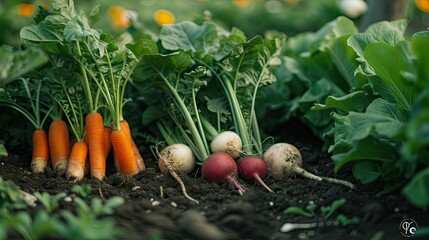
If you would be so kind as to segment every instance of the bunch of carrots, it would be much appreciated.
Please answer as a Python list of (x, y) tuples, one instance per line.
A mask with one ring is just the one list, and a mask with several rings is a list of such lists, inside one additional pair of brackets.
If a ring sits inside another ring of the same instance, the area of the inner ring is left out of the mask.
[[(50, 162), (55, 172), (60, 175), (66, 175), (70, 181), (80, 181), (85, 174), (85, 169), (89, 169), (91, 177), (103, 180), (106, 173), (106, 162), (108, 155), (112, 151), (116, 169), (121, 173), (130, 176), (134, 175), (145, 168), (145, 164), (132, 136), (128, 122), (123, 118), (122, 109), (125, 103), (125, 88), (144, 51), (150, 51), (150, 47), (145, 47), (145, 40), (133, 44), (125, 42), (99, 30), (91, 28), (90, 20), (83, 12), (76, 12), (73, 1), (53, 0), (52, 8), (47, 15), (41, 8), (37, 14), (38, 23), (22, 28), (20, 34), (24, 46), (28, 48), (34, 47), (45, 50), (51, 61), (40, 72), (41, 79), (35, 80), (47, 86), (50, 97), (53, 101), (45, 106), (49, 109), (45, 111), (34, 108), (33, 115), (37, 116), (33, 124), (36, 129), (33, 136), (33, 153), (31, 167), (32, 171), (36, 173), (43, 172)], [(46, 117), (40, 122), (41, 112), (54, 116), (47, 135), (42, 127)], [(31, 118), (31, 114), (25, 114)]]
[[(31, 165), (32, 172), (39, 173), (43, 173), (48, 165), (51, 165), (55, 172), (60, 175), (65, 175), (72, 181), (78, 181), (82, 179), (86, 171), (90, 171), (92, 177), (102, 180), (105, 175), (107, 158), (111, 150), (112, 142), (117, 141), (123, 148), (114, 152), (115, 167), (120, 172), (129, 175), (133, 175), (138, 172), (145, 169), (145, 164), (136, 144), (131, 134), (127, 121), (121, 121), (122, 131), (116, 131), (117, 134), (112, 134), (112, 127), (104, 126), (102, 120), (102, 115), (98, 113), (92, 113), (87, 115), (86, 120), (86, 130), (84, 140), (75, 137), (71, 139), (67, 122), (62, 119), (53, 120), (49, 125), (48, 135), (44, 129), (36, 129), (33, 134), (33, 151)], [(121, 167), (117, 162), (120, 154), (124, 155), (127, 160), (127, 165)], [(92, 149), (94, 157), (89, 158), (88, 149)]]

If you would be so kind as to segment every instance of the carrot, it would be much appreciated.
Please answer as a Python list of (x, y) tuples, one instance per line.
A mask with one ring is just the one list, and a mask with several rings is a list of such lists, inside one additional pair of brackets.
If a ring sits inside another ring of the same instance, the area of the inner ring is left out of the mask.
[(96, 178), (101, 181), (104, 177), (106, 172), (106, 164), (105, 147), (104, 128), (102, 114), (94, 112), (96, 113), (91, 113), (86, 116), (86, 126), (88, 139), (88, 143), (90, 162), (89, 160), (90, 166), (90, 170), (91, 176)]
[(58, 119), (53, 121), (50, 125), (48, 134), (49, 144), (50, 153), (52, 166), (55, 172), (60, 175), (64, 174), (67, 168), (68, 157), (70, 153), (69, 136), (69, 132), (68, 127), (65, 121), (61, 119)]
[(125, 120), (121, 120), (120, 123), (121, 129), (124, 129), (127, 133), (129, 136), (130, 140), (136, 159), (140, 171), (145, 169), (145, 164), (143, 159), (135, 142), (131, 134), (130, 128), (128, 122)]
[(68, 180), (74, 182), (80, 181), (83, 177), (84, 176), (86, 160), (88, 151), (88, 147), (85, 141), (77, 141), (73, 146), (68, 163), (66, 175)]
[(38, 129), (34, 131), (33, 136), (33, 152), (31, 164), (31, 170), (35, 173), (40, 173), (44, 171), (48, 163), (49, 157), (49, 150), (48, 139), (45, 130), (41, 129)]
[(117, 157), (117, 160), (121, 173), (128, 175), (133, 175), (139, 172), (139, 168), (133, 151), (129, 137), (124, 129), (121, 129), (112, 131), (111, 136), (111, 140), (113, 148)]

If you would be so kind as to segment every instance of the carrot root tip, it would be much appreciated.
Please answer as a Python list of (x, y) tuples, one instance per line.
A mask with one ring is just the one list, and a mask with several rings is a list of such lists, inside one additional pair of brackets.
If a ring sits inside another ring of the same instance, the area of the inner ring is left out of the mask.
[(42, 158), (37, 158), (33, 160), (31, 164), (31, 169), (33, 173), (42, 173), (44, 172), (46, 167), (47, 167), (47, 162)]
[(68, 161), (64, 159), (65, 160), (62, 160), (58, 161), (55, 167), (54, 168), (55, 173), (60, 176), (65, 174), (67, 169)]

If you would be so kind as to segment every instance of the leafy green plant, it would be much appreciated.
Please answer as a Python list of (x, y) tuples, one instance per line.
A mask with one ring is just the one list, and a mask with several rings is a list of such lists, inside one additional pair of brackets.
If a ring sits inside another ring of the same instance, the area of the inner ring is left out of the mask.
[(44, 192), (44, 193), (35, 192), (34, 195), (37, 199), (43, 206), (45, 210), (49, 213), (51, 213), (56, 210), (59, 206), (60, 201), (61, 201), (68, 195), (65, 193), (59, 193), (53, 196), (52, 196), (48, 193)]
[(328, 23), (315, 33), (303, 33), (289, 39), (283, 49), (282, 64), (273, 70), (279, 80), (274, 84), (263, 91), (265, 99), (263, 109), (270, 115), (281, 114), (276, 120), (280, 119), (280, 123), (264, 122), (272, 127), (295, 116), (302, 119), (319, 137), (324, 139), (326, 149), (333, 154), (332, 158), (337, 172), (346, 164), (353, 163), (353, 176), (364, 184), (380, 180), (384, 182), (384, 189), (380, 194), (388, 193), (400, 188), (410, 202), (416, 206), (426, 208), (429, 204), (429, 192), (425, 186), (429, 178), (427, 158), (429, 141), (427, 128), (429, 99), (427, 62), (429, 58), (423, 53), (428, 51), (428, 31), (417, 32), (411, 37), (406, 37), (407, 20), (374, 23), (363, 32), (358, 32), (353, 22), (342, 16)]
[(426, 134), (428, 112), (427, 108), (429, 100), (427, 81), (429, 75), (424, 64), (428, 59), (422, 52), (428, 51), (429, 38), (418, 34), (408, 40), (403, 36), (407, 25), (407, 21), (383, 22), (372, 25), (365, 32), (352, 35), (348, 40), (348, 44), (353, 48), (357, 55), (357, 60), (360, 64), (355, 73), (355, 82), (359, 82), (361, 89), (354, 89), (340, 100), (335, 102), (326, 100), (326, 104), (318, 104), (312, 109), (341, 109), (344, 104), (348, 102), (353, 104), (359, 100), (355, 97), (360, 94), (371, 96), (366, 107), (361, 110), (350, 108), (342, 112), (332, 113), (335, 124), (330, 133), (333, 137), (333, 143), (328, 150), (333, 153), (336, 172), (349, 162), (353, 162), (353, 176), (364, 184), (380, 179), (386, 184), (382, 193), (387, 193), (400, 188), (409, 201), (416, 206), (426, 208), (429, 204), (429, 190), (425, 187), (429, 177), (429, 169), (427, 161), (429, 141)]
[(309, 203), (305, 208), (303, 208), (292, 206), (285, 209), (283, 213), (288, 214), (300, 215), (308, 217), (314, 217), (316, 214), (315, 209), (316, 211), (317, 205), (313, 203)]
[(92, 198), (90, 206), (82, 199), (78, 197), (73, 198), (75, 205), (75, 211), (63, 210), (59, 209), (59, 204), (65, 197), (67, 193), (59, 193), (53, 196), (45, 192), (41, 193), (34, 193), (42, 208), (34, 210), (29, 208), (28, 203), (22, 199), (22, 193), (16, 185), (0, 178), (0, 217), (2, 220), (0, 223), (0, 238), (6, 240), (9, 230), (14, 230), (27, 240), (34, 239), (44, 239), (48, 237), (67, 239), (115, 239), (123, 235), (122, 229), (117, 228), (114, 221), (107, 217), (114, 213), (114, 208), (118, 207), (124, 203), (124, 199), (120, 197), (112, 197), (104, 202), (98, 198)]
[[(318, 215), (316, 211), (317, 205), (313, 203), (310, 203), (304, 208), (293, 206), (289, 207), (282, 212), (285, 214), (290, 214), (299, 215), (307, 217), (314, 217)], [(331, 218), (332, 215), (342, 206), (347, 203), (346, 199), (342, 198), (334, 201), (329, 205), (319, 207), (319, 213), (322, 219), (326, 221)], [(351, 224), (356, 224), (360, 222), (360, 219), (356, 217), (351, 218), (347, 218), (344, 214), (337, 214), (336, 220), (343, 226)]]
[(3, 180), (4, 179), (0, 177), (0, 209), (5, 209), (5, 210), (9, 209), (14, 210), (20, 209), (24, 209), (28, 207), (28, 204), (23, 200), (21, 192), (17, 186), (13, 183), (12, 182)]
[(349, 218), (347, 217), (343, 214), (338, 214), (336, 218), (336, 221), (340, 223), (343, 226), (351, 225), (352, 224), (356, 224), (360, 223), (360, 219), (359, 218), (354, 216), (355, 217)]
[(342, 198), (341, 199), (335, 200), (331, 205), (327, 206), (321, 206), (320, 209), (321, 214), (322, 218), (327, 219), (338, 209), (343, 205), (346, 203), (346, 199)]
[(77, 196), (78, 196), (83, 199), (87, 199), (89, 196), (91, 192), (91, 186), (88, 184), (83, 184), (81, 185), (75, 185), (71, 188), (71, 192), (77, 194)]

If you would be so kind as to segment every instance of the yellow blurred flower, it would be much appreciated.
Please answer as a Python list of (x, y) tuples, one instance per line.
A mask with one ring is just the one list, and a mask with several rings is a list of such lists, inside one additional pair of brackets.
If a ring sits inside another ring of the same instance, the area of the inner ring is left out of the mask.
[(285, 3), (295, 5), (299, 3), (301, 1), (299, 0), (284, 0)]
[(429, 13), (429, 0), (415, 0), (415, 3), (418, 9), (422, 11), (422, 12)]
[(155, 21), (160, 25), (167, 24), (171, 24), (175, 22), (175, 16), (169, 11), (164, 9), (160, 9), (155, 12), (154, 17)]
[(233, 0), (233, 4), (239, 7), (246, 7), (250, 4), (251, 0)]
[(32, 16), (35, 10), (35, 6), (31, 4), (27, 3), (22, 3), (24, 4), (18, 4), (18, 14), (21, 16), (28, 17)]
[(113, 6), (108, 9), (108, 12), (112, 20), (113, 24), (115, 28), (128, 28), (131, 24), (131, 22), (128, 16), (127, 11), (127, 10), (120, 6)]

